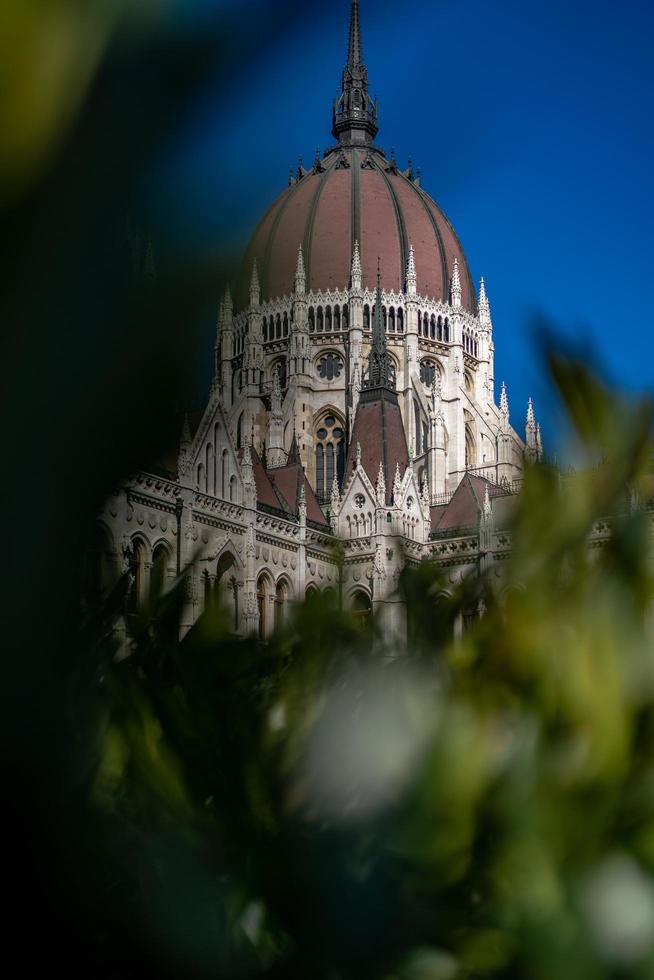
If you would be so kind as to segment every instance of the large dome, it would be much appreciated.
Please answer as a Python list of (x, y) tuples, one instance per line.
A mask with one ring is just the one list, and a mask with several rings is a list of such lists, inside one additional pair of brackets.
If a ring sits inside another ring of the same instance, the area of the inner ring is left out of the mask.
[(464, 252), (450, 222), (409, 171), (404, 173), (380, 150), (372, 146), (341, 145), (331, 150), (308, 171), (300, 169), (291, 186), (277, 199), (261, 221), (250, 242), (244, 260), (237, 292), (237, 307), (242, 310), (248, 303), (248, 287), (254, 258), (256, 257), (264, 302), (293, 293), (298, 245), (303, 245), (308, 290), (342, 289), (348, 287), (354, 241), (359, 240), (364, 288), (375, 288), (378, 257), (381, 263), (383, 289), (403, 291), (409, 250), (413, 245), (419, 294), (447, 302), (454, 257), (460, 268), (463, 307), (474, 313), (476, 305), (475, 293)]

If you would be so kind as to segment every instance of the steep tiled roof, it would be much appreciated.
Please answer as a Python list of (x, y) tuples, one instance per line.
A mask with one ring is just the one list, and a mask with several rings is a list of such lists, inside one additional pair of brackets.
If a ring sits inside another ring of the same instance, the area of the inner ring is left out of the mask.
[(381, 461), (387, 492), (387, 502), (390, 503), (393, 482), (397, 464), (403, 477), (409, 461), (406, 437), (399, 406), (395, 394), (384, 389), (372, 389), (362, 391), (357, 409), (345, 468), (344, 483), (347, 483), (354, 469), (358, 444), (361, 449), (361, 462), (371, 482), (375, 486)]

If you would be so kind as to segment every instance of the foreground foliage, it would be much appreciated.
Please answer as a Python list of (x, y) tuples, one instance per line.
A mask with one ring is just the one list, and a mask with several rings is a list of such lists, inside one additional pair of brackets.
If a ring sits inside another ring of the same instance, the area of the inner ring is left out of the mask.
[[(654, 661), (652, 639), (651, 411), (649, 405), (621, 404), (573, 362), (555, 358), (552, 371), (590, 465), (566, 481), (546, 466), (530, 469), (509, 531), (513, 544), (501, 603), (486, 576), (473, 576), (444, 604), (438, 569), (426, 565), (403, 578), (413, 638), (406, 657), (384, 658), (375, 629), (316, 599), (296, 608), (286, 628), (267, 646), (230, 636), (221, 609), (213, 609), (178, 643), (182, 582), (133, 623), (130, 657), (116, 661), (116, 645), (101, 616), (86, 625), (90, 660), (98, 669), (95, 701), (72, 696), (90, 817), (81, 847), (93, 855), (96, 902), (85, 910), (86, 922), (108, 951), (120, 936), (127, 960), (159, 975), (430, 979), (464, 977), (592, 978), (654, 975)], [(451, 625), (459, 612), (481, 602), (485, 613), (456, 644)], [(611, 531), (604, 544), (591, 548), (588, 541), (599, 521)]]

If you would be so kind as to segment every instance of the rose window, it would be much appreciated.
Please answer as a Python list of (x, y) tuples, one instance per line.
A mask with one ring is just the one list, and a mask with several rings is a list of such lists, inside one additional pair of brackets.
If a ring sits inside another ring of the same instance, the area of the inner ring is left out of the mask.
[(318, 366), (318, 371), (319, 375), (322, 379), (330, 381), (340, 377), (343, 366), (343, 362), (339, 356), (333, 353), (329, 353), (320, 359)]

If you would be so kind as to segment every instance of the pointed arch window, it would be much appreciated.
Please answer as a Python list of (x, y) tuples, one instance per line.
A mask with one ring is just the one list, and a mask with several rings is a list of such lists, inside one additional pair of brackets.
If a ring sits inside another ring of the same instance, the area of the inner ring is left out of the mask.
[(321, 305), (317, 309), (317, 332), (324, 332), (324, 322), (323, 309)]
[(334, 317), (333, 326), (334, 330), (338, 332), (341, 328), (341, 323), (340, 308), (337, 304), (334, 308)]
[(313, 306), (309, 307), (308, 316), (309, 332), (315, 332), (315, 314)]
[(329, 498), (335, 476), (339, 486), (342, 485), (345, 463), (345, 453), (344, 430), (341, 422), (333, 415), (328, 415), (319, 423), (316, 433), (316, 492), (320, 501), (324, 501)]
[(152, 567), (150, 577), (151, 584), (150, 588), (152, 597), (155, 599), (162, 595), (164, 591), (168, 572), (168, 564), (169, 556), (167, 548), (163, 544), (159, 544), (154, 551), (152, 561)]
[(363, 324), (364, 330), (370, 330), (370, 306), (365, 303), (363, 313)]
[(395, 309), (392, 307), (390, 307), (388, 313), (388, 328), (390, 332), (396, 332), (396, 326)]
[(401, 333), (404, 331), (404, 314), (402, 308), (398, 308), (397, 313), (397, 331)]

